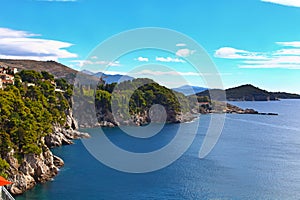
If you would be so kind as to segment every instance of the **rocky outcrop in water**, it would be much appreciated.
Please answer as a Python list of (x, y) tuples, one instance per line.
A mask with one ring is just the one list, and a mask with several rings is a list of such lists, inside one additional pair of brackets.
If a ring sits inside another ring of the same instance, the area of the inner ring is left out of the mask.
[(213, 107), (211, 104), (207, 103), (200, 103), (200, 113), (202, 114), (219, 113), (238, 114), (247, 114), (266, 115), (279, 115), (276, 113), (261, 113), (253, 109), (248, 109), (250, 108), (244, 109), (243, 109), (237, 106), (231, 105), (233, 104), (219, 102), (215, 102), (216, 105)]
[[(152, 118), (148, 115), (151, 114), (147, 111), (141, 112), (137, 114), (131, 115), (129, 119), (120, 114), (117, 116), (113, 116), (111, 112), (109, 112), (105, 114), (102, 113), (98, 110), (93, 120), (86, 120), (86, 119), (90, 119), (91, 115), (90, 114), (86, 112), (82, 112), (81, 118), (85, 119), (80, 122), (79, 124), (80, 128), (106, 127), (116, 127), (121, 125), (126, 126), (143, 126), (148, 124), (152, 121), (156, 122), (177, 123), (179, 123), (191, 121), (197, 117), (194, 114), (190, 112), (186, 113), (167, 113), (167, 115), (166, 119), (161, 118), (157, 119), (153, 118), (155, 116), (156, 118), (162, 115), (158, 115), (153, 114)], [(84, 115), (89, 115), (89, 117), (84, 117)]]
[(82, 138), (90, 138), (89, 134), (77, 131), (78, 127), (78, 123), (77, 122), (73, 116), (73, 112), (70, 108), (67, 112), (67, 120), (66, 125), (63, 126), (59, 124), (54, 124), (53, 127), (53, 132), (45, 137), (45, 143), (49, 148), (58, 147), (63, 145), (67, 145), (74, 144), (72, 140)]
[(7, 159), (11, 167), (9, 178), (14, 184), (7, 186), (11, 193), (16, 195), (21, 194), (28, 190), (32, 188), (38, 183), (44, 183), (52, 179), (58, 173), (60, 166), (61, 168), (64, 164), (63, 160), (53, 155), (49, 148), (44, 144), (42, 153), (38, 155), (33, 154), (29, 154), (25, 155), (21, 162), (13, 155), (14, 153), (13, 151), (9, 154)]

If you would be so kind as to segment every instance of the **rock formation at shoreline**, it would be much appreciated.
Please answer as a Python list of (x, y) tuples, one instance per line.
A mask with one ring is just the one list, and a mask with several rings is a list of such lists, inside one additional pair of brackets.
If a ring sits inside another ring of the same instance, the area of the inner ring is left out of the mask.
[(243, 109), (237, 106), (231, 105), (233, 104), (219, 102), (215, 102), (215, 104), (219, 104), (220, 105), (216, 105), (214, 108), (208, 103), (200, 103), (200, 113), (203, 114), (223, 113), (232, 114), (247, 114), (264, 115), (279, 115), (276, 113), (261, 113), (253, 109), (247, 108), (248, 109)]
[(58, 174), (60, 168), (64, 166), (64, 161), (60, 158), (54, 155), (50, 150), (50, 148), (65, 145), (73, 144), (72, 140), (82, 138), (87, 138), (90, 136), (86, 133), (82, 133), (76, 130), (78, 128), (76, 120), (73, 117), (71, 110), (69, 110), (67, 117), (68, 118), (66, 126), (56, 125), (53, 126), (53, 133), (46, 136), (43, 139), (42, 153), (38, 154), (26, 154), (22, 160), (16, 158), (13, 150), (9, 153), (5, 159), (10, 166), (9, 174), (9, 180), (13, 182), (13, 184), (8, 186), (10, 192), (15, 195), (19, 195), (32, 188), (39, 183), (44, 183), (50, 180)]

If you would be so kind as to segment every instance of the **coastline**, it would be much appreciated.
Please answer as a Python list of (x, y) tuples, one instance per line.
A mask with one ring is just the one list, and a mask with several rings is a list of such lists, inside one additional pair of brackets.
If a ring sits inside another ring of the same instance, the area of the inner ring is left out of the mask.
[(90, 137), (88, 133), (84, 133), (77, 130), (78, 128), (77, 122), (74, 118), (71, 110), (69, 109), (67, 113), (67, 124), (65, 127), (58, 124), (53, 125), (53, 133), (46, 136), (42, 139), (42, 152), (39, 154), (28, 154), (24, 156), (22, 162), (16, 157), (13, 150), (9, 153), (5, 159), (7, 160), (10, 166), (10, 169), (8, 173), (9, 180), (14, 183), (6, 187), (13, 195), (20, 195), (36, 186), (37, 184), (44, 183), (51, 180), (59, 173), (59, 169), (64, 166), (64, 161), (60, 158), (52, 153), (50, 149), (53, 148), (59, 147), (63, 145), (69, 145), (73, 144), (73, 140)]
[[(78, 131), (79, 130), (87, 128), (106, 127), (112, 128), (117, 127), (120, 125), (124, 125), (124, 123), (113, 123), (109, 121), (102, 121), (92, 125), (78, 125), (77, 121), (74, 117), (71, 109), (69, 109), (67, 113), (67, 126), (63, 127), (57, 124), (53, 126), (53, 133), (45, 137), (44, 140), (43, 152), (39, 155), (30, 154), (25, 157), (23, 163), (19, 164), (17, 159), (13, 157), (13, 151), (8, 157), (9, 163), (13, 169), (9, 177), (14, 183), (10, 186), (8, 188), (11, 193), (15, 195), (19, 195), (31, 189), (37, 184), (44, 183), (51, 180), (59, 173), (59, 169), (64, 166), (64, 161), (60, 158), (52, 153), (50, 149), (62, 146), (63, 145), (69, 145), (73, 144), (73, 140), (84, 138), (90, 138), (89, 134)], [(212, 109), (206, 103), (203, 110), (201, 108), (199, 113), (190, 112), (176, 116), (173, 121), (167, 123), (190, 123), (196, 119), (201, 114), (224, 114), (228, 113), (233, 114), (245, 114), (268, 115), (278, 115), (274, 113), (260, 113), (253, 109), (245, 109), (229, 104), (224, 107), (217, 107), (217, 109)], [(146, 115), (131, 116), (136, 120), (131, 123), (126, 123), (125, 125), (143, 126), (149, 123), (148, 119)]]

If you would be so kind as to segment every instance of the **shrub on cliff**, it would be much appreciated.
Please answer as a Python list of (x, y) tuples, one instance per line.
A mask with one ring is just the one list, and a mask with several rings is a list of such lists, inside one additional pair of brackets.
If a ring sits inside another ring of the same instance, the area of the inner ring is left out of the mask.
[[(13, 149), (16, 156), (21, 159), (26, 154), (40, 154), (42, 151), (43, 143), (42, 138), (47, 135), (52, 133), (53, 124), (59, 124), (64, 125), (66, 121), (65, 111), (70, 107), (69, 103), (70, 99), (69, 94), (65, 96), (62, 92), (55, 92), (54, 76), (46, 72), (39, 73), (31, 70), (22, 70), (16, 77), (15, 85), (8, 86), (4, 90), (0, 90), (0, 159), (3, 158)], [(69, 90), (71, 87), (65, 83), (63, 88)], [(25, 82), (35, 83), (35, 85), (28, 86)], [(59, 82), (63, 82), (61, 79)]]

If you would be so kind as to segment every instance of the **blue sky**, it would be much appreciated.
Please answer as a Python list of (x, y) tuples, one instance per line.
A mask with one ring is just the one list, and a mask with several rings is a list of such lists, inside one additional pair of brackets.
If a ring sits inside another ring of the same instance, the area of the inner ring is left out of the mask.
[[(93, 0), (75, 0), (71, 1), (53, 0), (2, 0), (0, 16), (0, 58), (12, 58), (46, 60), (56, 60), (73, 68), (78, 69), (89, 68), (89, 63), (84, 61), (92, 50), (99, 44), (111, 36), (127, 30), (145, 27), (160, 27), (176, 30), (194, 39), (206, 50), (215, 63), (221, 75), (225, 88), (236, 86), (241, 84), (250, 83), (265, 89), (275, 91), (284, 91), (300, 93), (300, 2), (296, 0), (190, 0), (186, 1), (178, 0), (167, 1), (155, 0), (113, 0), (109, 1)], [(205, 86), (198, 76), (189, 73), (187, 63), (181, 62), (186, 55), (171, 55), (158, 51), (140, 51), (128, 55), (119, 61), (111, 63), (105, 60), (98, 61), (99, 65), (110, 65), (110, 73), (125, 73), (132, 67), (139, 64), (155, 63), (174, 67), (189, 83), (194, 85)], [(171, 87), (178, 86), (181, 82), (169, 81), (167, 85)], [(157, 73), (156, 78), (166, 79), (162, 73)], [(189, 50), (183, 46), (181, 49)]]

